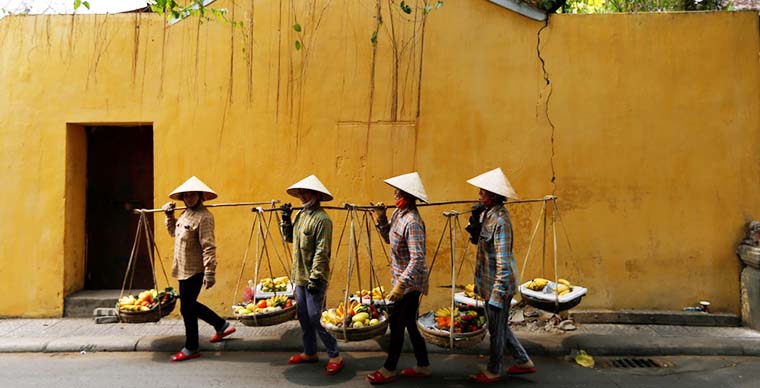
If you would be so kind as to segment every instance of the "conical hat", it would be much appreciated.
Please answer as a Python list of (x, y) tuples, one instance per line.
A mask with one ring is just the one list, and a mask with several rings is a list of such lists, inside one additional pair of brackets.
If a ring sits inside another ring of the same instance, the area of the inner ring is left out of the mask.
[(289, 187), (286, 192), (290, 195), (295, 197), (296, 190), (301, 189), (306, 189), (315, 191), (321, 193), (321, 201), (329, 201), (333, 199), (332, 195), (315, 175), (311, 175), (307, 177)]
[(386, 179), (384, 182), (393, 187), (409, 194), (426, 203), (430, 202), (429, 200), (418, 172), (413, 172)]
[(199, 179), (193, 176), (186, 181), (169, 194), (169, 198), (176, 200), (181, 200), (180, 195), (187, 192), (204, 192), (203, 199), (206, 200), (211, 200), (217, 198), (217, 193), (215, 192)]
[(481, 174), (467, 181), (470, 184), (496, 194), (512, 199), (519, 199), (514, 189), (500, 167)]

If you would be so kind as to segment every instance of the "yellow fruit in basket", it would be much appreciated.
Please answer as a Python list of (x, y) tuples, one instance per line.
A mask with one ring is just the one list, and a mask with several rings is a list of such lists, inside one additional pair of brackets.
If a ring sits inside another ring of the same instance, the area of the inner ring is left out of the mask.
[(549, 280), (542, 278), (535, 278), (527, 285), (527, 289), (528, 288), (535, 291), (539, 291), (541, 290), (548, 284)]
[(379, 324), (379, 320), (377, 319), (371, 319), (369, 322), (369, 326), (373, 326)]
[(361, 322), (353, 322), (352, 325), (353, 328), (360, 328), (364, 327), (364, 324)]
[(560, 295), (562, 295), (571, 291), (571, 288), (568, 286), (564, 284), (557, 284), (556, 292)]
[(572, 287), (571, 283), (568, 280), (564, 279), (558, 279), (558, 283), (561, 284), (563, 284), (569, 287)]
[(361, 312), (363, 313), (358, 313), (353, 316), (352, 318), (352, 322), (363, 322), (363, 321), (368, 319), (369, 318), (369, 314), (365, 312)]

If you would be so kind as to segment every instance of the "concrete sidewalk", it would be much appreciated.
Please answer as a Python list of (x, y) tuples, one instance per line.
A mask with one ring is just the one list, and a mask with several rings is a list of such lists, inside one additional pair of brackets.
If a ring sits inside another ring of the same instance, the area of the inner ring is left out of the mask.
[[(659, 325), (587, 324), (577, 324), (577, 330), (558, 334), (531, 331), (517, 325), (513, 329), (530, 354), (551, 356), (568, 355), (574, 350), (583, 349), (593, 355), (629, 355), (633, 356), (698, 355), (760, 356), (760, 332), (740, 327), (707, 327)], [(95, 324), (93, 319), (75, 318), (53, 319), (0, 319), (0, 353), (17, 352), (141, 351), (174, 352), (184, 345), (184, 327), (181, 320), (165, 319), (157, 323), (133, 324)], [(222, 343), (212, 344), (207, 341), (213, 334), (213, 328), (200, 322), (201, 350), (226, 351), (278, 351), (297, 352), (301, 350), (300, 330), (295, 320), (280, 325), (265, 327), (247, 327), (237, 322), (232, 322), (238, 331)], [(388, 335), (371, 340), (339, 344), (341, 349), (347, 351), (384, 351)], [(460, 353), (487, 354), (488, 337), (475, 348), (456, 351)], [(449, 351), (433, 345), (427, 345), (431, 352), (444, 353)]]

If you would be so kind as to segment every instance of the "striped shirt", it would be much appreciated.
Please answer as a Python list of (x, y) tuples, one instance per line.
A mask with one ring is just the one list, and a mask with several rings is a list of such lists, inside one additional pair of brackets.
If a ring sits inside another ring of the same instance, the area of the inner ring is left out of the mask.
[(215, 272), (216, 264), (214, 225), (214, 217), (202, 204), (197, 210), (186, 209), (178, 219), (168, 215), (165, 220), (167, 229), (170, 235), (175, 238), (172, 268), (172, 276), (180, 280), (185, 280), (196, 274), (204, 272)]
[(479, 296), (496, 307), (503, 308), (509, 298), (513, 296), (516, 290), (515, 263), (513, 252), (512, 226), (508, 211), (503, 205), (498, 205), (489, 209), (481, 215), (482, 227), (479, 238), (476, 268), (476, 284)]
[(416, 208), (395, 209), (388, 224), (376, 226), (383, 238), (391, 247), (391, 273), (393, 285), (401, 284), (406, 293), (417, 291), (426, 295), (428, 291), (428, 270), (426, 260), (426, 236), (425, 225)]
[(293, 282), (299, 286), (306, 286), (310, 278), (317, 279), (327, 282), (329, 278), (329, 263), (331, 255), (332, 229), (332, 221), (322, 207), (317, 206), (301, 210), (296, 214), (292, 227), (281, 226), (285, 240), (293, 244), (292, 256), (293, 262)]

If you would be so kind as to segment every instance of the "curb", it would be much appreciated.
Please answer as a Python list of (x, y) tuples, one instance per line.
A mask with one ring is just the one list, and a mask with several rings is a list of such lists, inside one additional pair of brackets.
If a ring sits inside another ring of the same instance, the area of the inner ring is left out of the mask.
[[(529, 354), (539, 356), (566, 356), (581, 348), (592, 355), (603, 356), (760, 356), (760, 339), (736, 338), (711, 338), (619, 336), (584, 334), (562, 337), (517, 336)], [(184, 346), (184, 336), (145, 336), (141, 337), (129, 336), (110, 336), (88, 337), (81, 336), (58, 338), (44, 337), (0, 338), (0, 353), (28, 353), (81, 352), (174, 352)], [(232, 338), (216, 344), (211, 344), (208, 337), (201, 337), (200, 346), (203, 351), (301, 352), (300, 338), (293, 336), (285, 338), (274, 335), (254, 338)], [(382, 352), (387, 349), (388, 335), (377, 339), (355, 342), (339, 342), (340, 351), (353, 352)], [(488, 353), (489, 341), (486, 339), (475, 347), (453, 351), (428, 344), (429, 353), (443, 354), (448, 353), (480, 355)], [(412, 352), (411, 345), (407, 339), (403, 352)], [(324, 351), (323, 345), (319, 342), (319, 350)]]

